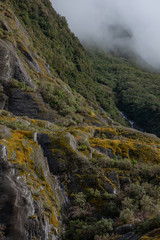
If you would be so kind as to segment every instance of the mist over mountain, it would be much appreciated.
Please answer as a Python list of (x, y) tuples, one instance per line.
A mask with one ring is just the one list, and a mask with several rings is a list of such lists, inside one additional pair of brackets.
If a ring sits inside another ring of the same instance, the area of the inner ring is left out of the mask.
[(66, 17), (70, 28), (80, 39), (83, 42), (88, 42), (97, 44), (104, 49), (112, 51), (117, 48), (124, 52), (133, 52), (137, 54), (149, 64), (160, 70), (160, 30), (160, 14), (159, 16), (160, 2), (157, 0), (136, 0), (132, 1), (124, 0), (80, 0), (82, 1), (74, 0), (51, 0), (52, 3), (57, 12)]

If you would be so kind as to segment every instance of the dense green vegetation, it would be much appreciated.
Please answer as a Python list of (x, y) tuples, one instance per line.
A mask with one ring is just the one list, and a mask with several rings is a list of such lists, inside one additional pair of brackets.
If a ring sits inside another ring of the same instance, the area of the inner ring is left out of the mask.
[[(85, 235), (86, 240), (104, 240), (111, 239), (108, 237), (116, 235), (115, 229), (120, 225), (132, 223), (137, 232), (144, 233), (160, 227), (159, 206), (160, 194), (157, 182), (157, 178), (159, 175), (160, 165), (157, 166), (142, 164), (136, 166), (127, 159), (116, 162), (117, 160), (101, 159), (101, 162), (95, 161), (92, 167), (96, 167), (96, 172), (98, 175), (98, 170), (102, 172), (103, 167), (108, 167), (121, 170), (123, 172), (131, 173), (130, 178), (130, 183), (123, 188), (118, 194), (111, 194), (99, 188), (88, 188), (86, 193), (78, 192), (80, 193), (75, 194), (73, 204), (69, 212), (69, 223), (67, 222), (68, 229), (67, 234), (67, 239), (79, 240), (83, 240)], [(141, 182), (136, 181), (137, 175)], [(91, 183), (91, 179), (89, 184), (93, 184), (93, 178)], [(100, 218), (102, 214), (104, 218)]]
[[(30, 0), (26, 2), (21, 0), (15, 1), (14, 0), (10, 2), (12, 2), (14, 9), (16, 9), (18, 15), (23, 22), (30, 35), (32, 38), (34, 46), (40, 55), (45, 57), (47, 61), (56, 71), (64, 81), (68, 82), (73, 87), (78, 89), (82, 91), (82, 85), (84, 94), (89, 94), (86, 89), (91, 80), (91, 71), (85, 51), (81, 45), (78, 39), (72, 34), (67, 25), (65, 18), (58, 15), (51, 6), (50, 1), (38, 1), (40, 0), (32, 1)], [(90, 96), (93, 97), (92, 90)], [(90, 86), (91, 89), (95, 86)], [(83, 84), (80, 84), (81, 81)]]
[(119, 109), (125, 113), (128, 117), (134, 121), (137, 128), (141, 128), (145, 131), (154, 133), (160, 136), (160, 127), (159, 123), (160, 111), (160, 74), (145, 71), (134, 65), (127, 60), (123, 58), (117, 57), (113, 57), (101, 51), (91, 49), (93, 50), (89, 50), (89, 55), (92, 62), (92, 66), (95, 72), (95, 78), (99, 83), (103, 85), (111, 88), (115, 95), (116, 103)]
[(94, 71), (86, 50), (84, 49), (79, 40), (75, 36), (69, 29), (65, 18), (58, 15), (51, 6), (50, 0), (45, 1), (35, 0), (37, 1), (28, 0), (27, 2), (19, 0), (18, 1), (12, 0), (8, 0), (9, 3), (12, 3), (13, 10), (16, 10), (17, 15), (20, 19), (32, 38), (34, 48), (38, 51), (39, 55), (45, 57), (46, 61), (50, 64), (53, 72), (57, 75), (71, 87), (81, 94), (87, 99), (94, 104), (99, 103), (104, 110), (114, 119), (122, 123), (122, 124), (126, 124), (124, 120), (118, 110), (116, 106), (114, 96), (111, 88), (105, 87), (99, 84), (94, 76)]
[(14, 9), (32, 38), (34, 47), (40, 55), (45, 57), (47, 62), (51, 65), (53, 71), (64, 81), (69, 84), (72, 89), (74, 89), (81, 94), (87, 99), (95, 104), (99, 103), (102, 108), (115, 120), (122, 124), (126, 124), (119, 111), (118, 108), (124, 112), (129, 118), (135, 122), (135, 126), (146, 131), (155, 133), (160, 136), (159, 115), (160, 117), (160, 103), (159, 99), (160, 87), (160, 78), (159, 74), (147, 72), (135, 66), (125, 59), (118, 57), (113, 57), (99, 50), (91, 49), (87, 52), (76, 37), (69, 29), (65, 18), (57, 14), (51, 6), (50, 1), (31, 0), (23, 1), (8, 0)]

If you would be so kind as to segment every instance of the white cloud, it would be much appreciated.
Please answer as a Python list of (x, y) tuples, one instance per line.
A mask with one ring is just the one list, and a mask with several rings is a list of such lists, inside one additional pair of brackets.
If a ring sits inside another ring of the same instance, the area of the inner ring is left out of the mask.
[[(51, 0), (53, 6), (61, 15), (65, 16), (72, 31), (79, 37), (81, 41), (93, 41), (105, 48), (113, 49), (116, 46), (120, 46), (124, 49), (132, 49), (141, 56), (144, 60), (160, 69), (160, 1), (158, 0), (89, 0)], [(125, 31), (126, 29), (132, 37), (130, 39)]]

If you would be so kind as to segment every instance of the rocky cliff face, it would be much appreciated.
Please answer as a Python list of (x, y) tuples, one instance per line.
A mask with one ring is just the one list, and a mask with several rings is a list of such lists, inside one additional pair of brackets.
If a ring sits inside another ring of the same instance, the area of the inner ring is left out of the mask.
[(4, 240), (14, 240), (21, 239), (28, 240), (37, 239), (42, 240), (61, 239), (80, 240), (84, 238), (88, 240), (125, 239), (153, 239), (159, 236), (160, 222), (159, 218), (160, 200), (159, 181), (160, 175), (160, 139), (153, 135), (140, 132), (136, 130), (123, 127), (109, 118), (105, 112), (98, 105), (87, 101), (79, 94), (74, 91), (56, 75), (54, 71), (50, 69), (45, 60), (36, 53), (29, 35), (11, 10), (1, 3), (0, 8), (0, 120), (0, 227), (0, 238)]
[[(4, 123), (0, 127), (1, 139), (0, 143), (1, 155), (1, 180), (0, 184), (1, 194), (0, 202), (1, 206), (0, 215), (2, 239), (58, 239), (63, 236), (66, 239), (83, 239), (84, 233), (87, 239), (93, 239), (98, 233), (103, 234), (113, 233), (113, 228), (117, 238), (130, 239), (125, 236), (131, 236), (139, 240), (142, 234), (138, 226), (141, 216), (146, 215), (145, 219), (151, 214), (155, 214), (159, 206), (157, 199), (159, 199), (158, 181), (159, 171), (159, 158), (160, 140), (153, 135), (145, 134), (132, 129), (119, 127), (104, 127), (88, 126), (70, 127), (64, 130), (48, 122), (38, 120), (34, 120), (24, 117), (16, 117), (4, 111), (1, 111), (1, 123)], [(82, 223), (90, 229), (84, 231)], [(133, 203), (128, 205), (132, 198)], [(112, 226), (112, 221), (114, 221), (115, 227)], [(22, 128), (27, 130), (15, 130)], [(131, 212), (135, 207), (135, 213)], [(109, 235), (106, 235), (106, 239), (109, 239)], [(66, 226), (67, 233), (64, 232)], [(146, 182), (150, 179), (150, 183)]]
[(4, 33), (4, 39), (2, 38), (0, 42), (0, 53), (1, 51), (0, 59), (1, 71), (0, 75), (1, 89), (1, 109), (7, 109), (12, 112), (18, 115), (27, 115), (31, 117), (38, 118), (45, 118), (47, 114), (47, 106), (45, 106), (41, 97), (38, 93), (34, 92), (36, 88), (36, 86), (30, 74), (31, 71), (34, 71), (35, 75), (43, 71), (42, 70), (36, 60), (34, 54), (29, 51), (28, 48), (31, 44), (28, 36), (26, 32), (14, 14), (8, 10), (3, 9), (1, 12), (1, 28)]
[[(66, 198), (61, 188), (59, 183), (54, 176), (51, 176), (46, 158), (44, 156), (42, 150), (34, 140), (34, 136), (31, 132), (30, 140), (26, 138), (23, 132), (11, 132), (8, 128), (1, 126), (1, 138), (4, 134), (6, 137), (8, 132), (10, 133), (9, 140), (2, 139), (0, 147), (1, 151), (0, 174), (0, 189), (1, 193), (0, 202), (1, 207), (0, 212), (1, 235), (2, 239), (56, 239), (60, 236), (61, 222), (61, 217), (60, 213), (61, 209), (66, 203), (67, 196)], [(24, 164), (26, 160), (27, 164)]]
[[(88, 121), (87, 113), (93, 111), (93, 108), (86, 102), (84, 98), (71, 90), (69, 86), (64, 83), (57, 75), (50, 71), (49, 66), (44, 60), (38, 56), (35, 49), (33, 50), (32, 42), (29, 36), (21, 24), (12, 11), (6, 9), (4, 5), (1, 5), (1, 26), (2, 36), (0, 42), (0, 63), (1, 67), (0, 76), (0, 107), (13, 113), (20, 116), (27, 116), (31, 118), (47, 120), (52, 121), (66, 125), (72, 124), (74, 120), (76, 122)], [(106, 124), (111, 121), (106, 114), (105, 118), (99, 117), (99, 121)], [(94, 108), (98, 109), (98, 105), (93, 105)]]

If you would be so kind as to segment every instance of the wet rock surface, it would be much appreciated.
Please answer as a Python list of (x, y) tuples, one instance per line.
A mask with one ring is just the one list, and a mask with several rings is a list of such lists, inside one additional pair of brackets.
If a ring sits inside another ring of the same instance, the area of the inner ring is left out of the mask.
[(11, 78), (14, 78), (21, 82), (23, 82), (27, 85), (32, 88), (34, 87), (34, 84), (26, 70), (22, 62), (18, 56), (16, 50), (12, 44), (1, 40), (0, 43), (0, 71), (1, 69), (0, 77), (1, 83), (2, 81), (4, 85), (5, 84), (11, 80)]
[[(31, 240), (35, 238), (43, 240), (47, 240), (51, 239), (50, 236), (50, 230), (51, 226), (43, 213), (43, 207), (42, 203), (38, 200), (36, 200), (32, 197), (32, 193), (24, 182), (19, 175), (19, 172), (15, 165), (9, 162), (8, 161), (8, 156), (6, 147), (4, 145), (0, 145), (0, 207), (0, 220), (1, 230), (0, 234), (2, 235), (4, 240)], [(43, 158), (38, 160), (43, 166), (47, 176), (48, 182), (52, 181), (49, 176), (49, 170), (47, 170), (47, 166)], [(60, 200), (64, 199), (60, 191), (57, 195), (62, 196)], [(55, 186), (58, 185), (56, 179), (55, 181)], [(54, 239), (57, 239), (56, 235)], [(58, 231), (57, 234), (58, 237)]]
[(11, 89), (9, 104), (9, 112), (10, 110), (13, 114), (23, 116), (27, 116), (35, 118), (37, 118), (39, 117), (39, 113), (42, 111), (38, 105), (34, 100), (31, 94), (29, 93), (24, 93), (21, 91), (17, 89)]
[(10, 63), (9, 52), (0, 42), (0, 80), (1, 82), (5, 82), (5, 83), (9, 81), (11, 78), (11, 70)]
[(117, 239), (120, 240), (131, 240), (135, 239), (135, 235), (134, 237), (135, 233), (134, 232), (130, 232), (126, 234), (119, 238)]
[(12, 112), (14, 114), (20, 116), (26, 116), (37, 119), (40, 119), (53, 121), (55, 119), (51, 110), (47, 110), (47, 108), (44, 103), (40, 95), (36, 94), (37, 93), (22, 92), (21, 90), (17, 89), (12, 89), (10, 90), (9, 103), (8, 110)]
[(74, 138), (71, 134), (68, 133), (63, 135), (63, 139), (62, 136), (58, 136), (58, 134), (54, 136), (46, 134), (40, 133), (38, 133), (37, 136), (37, 140), (44, 152), (45, 157), (47, 157), (48, 162), (50, 170), (52, 174), (57, 175), (63, 174), (63, 172), (65, 172), (67, 166), (66, 165), (65, 159), (66, 159), (65, 153), (65, 149), (63, 149), (63, 144), (62, 147), (59, 143), (59, 141), (63, 140), (67, 145), (75, 151), (76, 145)]
[(121, 235), (124, 234), (129, 233), (127, 232), (132, 232), (134, 229), (134, 225), (132, 224), (125, 224), (127, 225), (123, 225), (117, 228), (116, 231), (117, 233)]
[(25, 230), (25, 224), (27, 223), (27, 219), (29, 216), (34, 214), (34, 207), (33, 200), (29, 191), (25, 185), (18, 179), (18, 175), (16, 171), (16, 170), (12, 164), (8, 163), (7, 155), (7, 151), (5, 147), (6, 146), (0, 145), (0, 191), (1, 195), (0, 200), (0, 224), (4, 226), (6, 238), (4, 239), (27, 239), (25, 235), (26, 235)]

